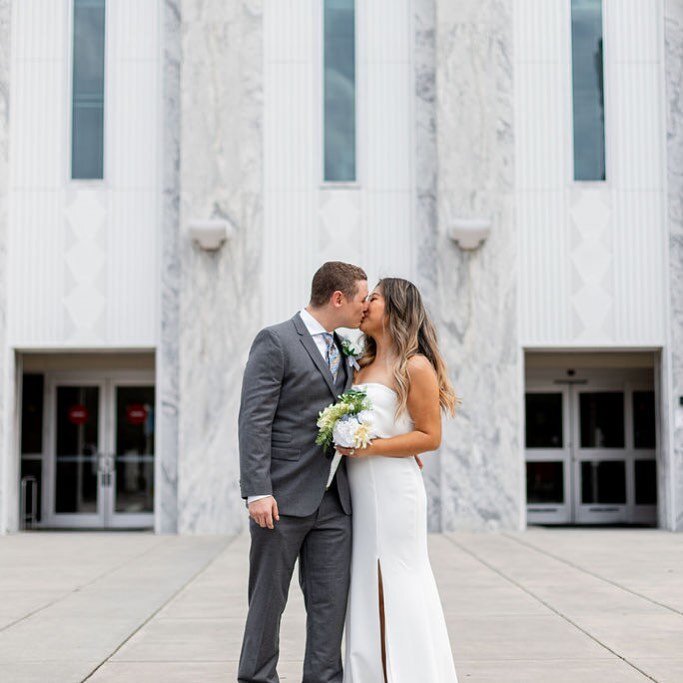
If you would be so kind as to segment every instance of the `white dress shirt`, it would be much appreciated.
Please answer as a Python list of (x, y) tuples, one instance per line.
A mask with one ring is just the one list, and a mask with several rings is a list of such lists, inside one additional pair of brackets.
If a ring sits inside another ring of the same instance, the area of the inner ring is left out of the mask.
[[(304, 308), (298, 312), (305, 326), (315, 342), (324, 360), (327, 361), (327, 344), (323, 336), (327, 331), (316, 318), (315, 318)], [(253, 502), (266, 497), (270, 497), (270, 493), (263, 495), (255, 495), (247, 497), (247, 506)]]

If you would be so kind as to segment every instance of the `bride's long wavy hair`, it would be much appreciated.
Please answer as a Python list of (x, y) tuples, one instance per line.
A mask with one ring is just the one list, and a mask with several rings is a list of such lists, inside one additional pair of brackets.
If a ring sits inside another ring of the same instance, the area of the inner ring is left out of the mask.
[[(462, 401), (456, 394), (449, 379), (446, 365), (438, 347), (436, 330), (425, 308), (418, 288), (412, 282), (399, 278), (382, 278), (377, 285), (384, 298), (385, 306), (386, 330), (391, 338), (397, 358), (393, 373), (398, 396), (397, 416), (407, 410), (407, 400), (410, 387), (410, 380), (407, 367), (409, 359), (418, 354), (424, 355), (429, 361), (436, 372), (439, 388), (439, 399), (441, 408), (446, 414), (454, 415), (456, 408)], [(362, 368), (375, 361), (377, 347), (375, 340), (366, 335), (364, 352), (358, 363)]]

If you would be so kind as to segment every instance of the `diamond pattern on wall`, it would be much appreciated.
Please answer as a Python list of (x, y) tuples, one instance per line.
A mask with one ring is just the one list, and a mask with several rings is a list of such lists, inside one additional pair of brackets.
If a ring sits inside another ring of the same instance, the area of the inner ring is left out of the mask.
[(359, 247), (358, 241), (359, 235), (359, 219), (360, 215), (359, 200), (360, 193), (356, 190), (334, 189), (320, 193), (320, 202), (319, 215), (320, 219), (319, 244), (320, 263), (327, 260), (340, 260), (354, 263), (358, 261)]
[(598, 189), (579, 190), (572, 196), (571, 221), (571, 296), (573, 335), (578, 340), (598, 343), (611, 341), (613, 337), (614, 300), (611, 274), (612, 268), (612, 255), (610, 247), (611, 232), (609, 198), (608, 190)]
[(66, 228), (66, 239), (64, 263), (66, 271), (64, 299), (66, 341), (82, 343), (98, 343), (106, 341), (105, 317), (106, 301), (105, 283), (106, 253), (106, 193), (100, 190), (77, 190), (67, 198), (68, 204), (65, 210)]
[(65, 215), (69, 226), (74, 237), (80, 240), (90, 240), (95, 235), (99, 233), (105, 222), (104, 194), (100, 191), (86, 190), (81, 190), (73, 193), (70, 202), (65, 210)]
[(64, 302), (66, 308), (74, 322), (80, 323), (80, 326), (91, 332), (104, 311), (105, 305), (105, 297), (101, 294), (93, 289), (89, 284), (83, 284), (76, 287), (65, 297)]
[(77, 273), (79, 281), (88, 282), (93, 282), (102, 270), (105, 264), (105, 256), (103, 251), (96, 245), (89, 241), (80, 241), (75, 243), (73, 247), (66, 252), (65, 257), (70, 273), (74, 274)]

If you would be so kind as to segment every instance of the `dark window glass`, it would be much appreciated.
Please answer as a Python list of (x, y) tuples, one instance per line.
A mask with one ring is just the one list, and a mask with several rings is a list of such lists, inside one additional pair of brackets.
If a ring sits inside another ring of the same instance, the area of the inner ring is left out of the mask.
[(653, 458), (646, 460), (635, 460), (635, 503), (641, 505), (655, 505), (657, 502), (657, 483), (656, 462)]
[(564, 498), (563, 462), (526, 462), (526, 479), (527, 503), (564, 503)]
[(582, 504), (626, 504), (626, 488), (625, 461), (582, 461), (581, 466), (581, 482)]
[(154, 447), (155, 425), (154, 411), (155, 391), (154, 386), (119, 386), (117, 390), (116, 459), (116, 512), (153, 512), (154, 504)]
[(587, 392), (580, 394), (580, 424), (581, 448), (624, 448), (624, 392)]
[(103, 179), (104, 80), (105, 46), (105, 0), (74, 0), (73, 63), (72, 124), (72, 179)]
[(654, 391), (634, 391), (632, 403), (633, 409), (634, 448), (648, 448), (652, 449), (656, 447), (655, 412)]
[(525, 397), (525, 436), (527, 448), (563, 448), (562, 393), (527, 393)]
[(43, 398), (44, 376), (40, 374), (24, 374), (22, 385), (21, 441), (21, 454), (35, 454), (42, 453), (43, 409)]
[(603, 53), (602, 8), (601, 0), (571, 0), (572, 41), (573, 128), (574, 146), (574, 179), (580, 181), (597, 181), (605, 179), (604, 89), (603, 78)]
[(59, 386), (57, 390), (57, 410), (55, 512), (60, 513), (97, 513), (98, 478), (99, 388), (90, 386)]
[(324, 6), (324, 181), (348, 182), (356, 180), (355, 45), (355, 15), (354, 0), (325, 0)]

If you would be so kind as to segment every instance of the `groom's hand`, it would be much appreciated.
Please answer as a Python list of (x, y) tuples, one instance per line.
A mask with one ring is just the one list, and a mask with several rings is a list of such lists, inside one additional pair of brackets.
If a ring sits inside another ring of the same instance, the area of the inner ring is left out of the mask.
[(249, 514), (252, 519), (263, 528), (274, 529), (274, 521), (279, 521), (279, 513), (277, 503), (273, 496), (269, 496), (253, 502), (248, 506)]

